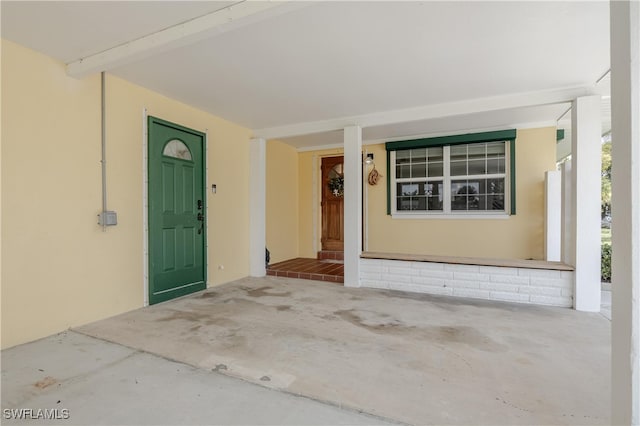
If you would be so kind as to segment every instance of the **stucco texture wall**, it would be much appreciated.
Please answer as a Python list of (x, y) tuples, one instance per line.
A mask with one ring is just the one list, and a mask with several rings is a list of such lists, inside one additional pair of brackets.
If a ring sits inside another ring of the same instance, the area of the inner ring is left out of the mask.
[(143, 164), (143, 108), (151, 115), (208, 133), (208, 161), (207, 184), (216, 183), (219, 191), (214, 195), (208, 190), (208, 285), (216, 285), (246, 276), (248, 272), (248, 183), (249, 130), (115, 77), (107, 75), (107, 140), (108, 208), (118, 212), (118, 225), (104, 231), (97, 224), (97, 215), (101, 209), (100, 76), (95, 75), (79, 80), (68, 77), (62, 63), (3, 39), (2, 44), (2, 317), (2, 348), (8, 347), (143, 306), (144, 295)]
[[(516, 140), (516, 214), (506, 219), (394, 219), (386, 213), (387, 194), (386, 177), (376, 186), (367, 185), (369, 221), (368, 250), (377, 252), (428, 254), (450, 256), (519, 259), (543, 259), (544, 253), (544, 171), (555, 170), (555, 159), (556, 127), (518, 130)], [(367, 146), (368, 152), (374, 152), (377, 169), (386, 175), (386, 154), (384, 144)]]
[(298, 171), (298, 154), (295, 148), (276, 140), (272, 140), (267, 143), (266, 188), (266, 242), (271, 254), (271, 264), (298, 257), (298, 224), (299, 216), (298, 211), (299, 205), (298, 198), (299, 194)]

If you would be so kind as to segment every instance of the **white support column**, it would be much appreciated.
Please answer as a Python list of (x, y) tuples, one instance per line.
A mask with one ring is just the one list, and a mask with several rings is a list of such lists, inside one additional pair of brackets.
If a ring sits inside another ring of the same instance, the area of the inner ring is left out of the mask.
[(610, 26), (612, 125), (612, 358), (612, 424), (640, 425), (640, 1), (610, 1)]
[(250, 141), (249, 202), (249, 214), (250, 224), (249, 234), (250, 242), (249, 246), (250, 266), (250, 276), (255, 277), (262, 277), (266, 275), (265, 257), (266, 237), (266, 140), (261, 138), (257, 138)]
[(572, 223), (573, 217), (571, 208), (572, 198), (572, 174), (571, 159), (561, 164), (562, 182), (562, 262), (569, 264), (573, 264), (574, 254), (573, 247), (574, 239), (572, 235), (573, 229)]
[(577, 98), (572, 103), (572, 202), (573, 222), (575, 281), (574, 304), (575, 309), (582, 311), (599, 312), (601, 301), (600, 261), (601, 253), (600, 219), (601, 169), (601, 97), (597, 95)]
[(362, 237), (362, 181), (361, 177), (362, 167), (362, 129), (358, 126), (344, 127), (344, 244), (344, 286), (349, 287), (360, 287), (360, 260)]
[(548, 261), (560, 261), (562, 248), (562, 177), (560, 171), (547, 171), (545, 174), (545, 259)]

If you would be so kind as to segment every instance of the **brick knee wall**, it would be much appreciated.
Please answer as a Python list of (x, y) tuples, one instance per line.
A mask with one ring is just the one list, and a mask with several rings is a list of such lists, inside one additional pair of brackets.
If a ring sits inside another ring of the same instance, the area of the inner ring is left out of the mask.
[(573, 307), (573, 287), (574, 273), (570, 271), (474, 265), (467, 265), (380, 259), (360, 259), (360, 284), (364, 287), (388, 289), (431, 294), (476, 298), (480, 299), (526, 303), (564, 307)]

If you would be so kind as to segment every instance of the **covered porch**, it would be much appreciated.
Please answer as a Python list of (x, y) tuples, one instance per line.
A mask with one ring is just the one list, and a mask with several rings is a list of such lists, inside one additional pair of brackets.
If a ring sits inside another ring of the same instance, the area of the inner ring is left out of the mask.
[[(318, 282), (311, 285), (303, 280), (275, 277), (247, 278), (177, 300), (141, 309), (72, 330), (76, 332), (194, 367), (205, 375), (221, 375), (245, 381), (275, 393), (303, 396), (329, 406), (373, 416), (367, 423), (382, 421), (394, 424), (610, 424), (610, 322), (599, 314), (556, 308), (417, 294), (390, 290), (356, 289)], [(17, 395), (33, 387), (31, 382), (21, 382), (10, 375), (29, 368), (37, 374), (28, 376), (35, 382), (50, 374), (63, 385), (30, 391), (26, 402), (48, 398), (61, 399), (74, 415), (79, 400), (62, 398), (77, 378), (56, 375), (53, 368), (14, 357), (11, 349), (3, 354), (3, 368), (10, 367), (6, 380), (13, 388), (3, 387), (3, 395)], [(134, 373), (134, 378), (114, 387), (113, 394), (131, 393), (148, 382), (142, 373)], [(246, 394), (242, 418), (259, 415), (262, 405)], [(188, 395), (194, 381), (184, 377), (173, 377), (171, 386)], [(171, 415), (171, 400), (155, 410)], [(72, 360), (91, 356), (91, 352), (73, 354)], [(100, 368), (83, 381), (102, 376)], [(273, 419), (273, 413), (265, 409), (265, 417)], [(162, 397), (162, 387), (152, 391)], [(16, 355), (28, 348), (16, 347)], [(111, 424), (108, 414), (103, 421)], [(303, 423), (313, 421), (307, 416)]]
[[(237, 2), (101, 2), (81, 7), (64, 2), (2, 2), (3, 94), (2, 346), (22, 357), (17, 346), (68, 328), (254, 383), (407, 423), (595, 423), (636, 424), (640, 417), (638, 335), (640, 267), (639, 79), (640, 7), (637, 1), (586, 2)], [(343, 286), (297, 281), (318, 272), (296, 271), (297, 277), (266, 276), (265, 246), (277, 254), (273, 262), (316, 257), (322, 238), (321, 158), (339, 156), (343, 163), (343, 266), (324, 261), (326, 268), (343, 269)], [(161, 160), (153, 162), (148, 118), (156, 117), (197, 133), (197, 192), (179, 183), (191, 181), (189, 171), (161, 192), (166, 203), (154, 203), (149, 176)], [(600, 316), (599, 195), (603, 100), (611, 105), (613, 215), (611, 324)], [(166, 290), (208, 289), (162, 305), (147, 307), (155, 273), (173, 274), (177, 260), (198, 273), (189, 279), (170, 279)], [(401, 259), (415, 254), (561, 263), (560, 269)], [(565, 127), (572, 163), (562, 167), (563, 184), (543, 174), (556, 169), (556, 134)], [(175, 205), (190, 212), (181, 216), (182, 237), (174, 239), (172, 230), (152, 227), (154, 214), (174, 212)], [(372, 153), (386, 184), (369, 191), (363, 159)], [(41, 397), (54, 397), (53, 381), (30, 363)], [(9, 393), (30, 400), (35, 383), (24, 382)], [(392, 258), (366, 258), (371, 251), (390, 253)], [(175, 202), (175, 195), (195, 195), (190, 203)], [(545, 198), (550, 187), (563, 198)], [(108, 321), (80, 326), (124, 312)], [(179, 239), (186, 249), (174, 250)]]

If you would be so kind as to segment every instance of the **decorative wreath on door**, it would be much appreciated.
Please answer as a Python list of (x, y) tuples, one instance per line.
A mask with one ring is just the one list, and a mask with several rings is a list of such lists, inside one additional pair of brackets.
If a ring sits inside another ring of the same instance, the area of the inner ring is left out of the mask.
[(331, 178), (328, 183), (329, 188), (334, 196), (338, 197), (342, 197), (344, 194), (344, 178), (343, 176), (339, 176), (337, 177)]

